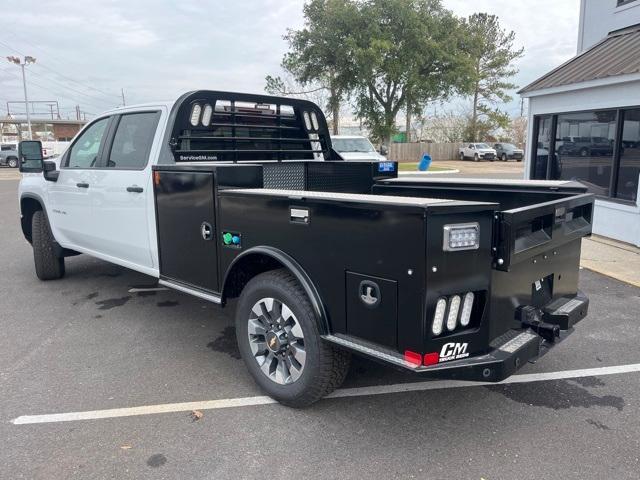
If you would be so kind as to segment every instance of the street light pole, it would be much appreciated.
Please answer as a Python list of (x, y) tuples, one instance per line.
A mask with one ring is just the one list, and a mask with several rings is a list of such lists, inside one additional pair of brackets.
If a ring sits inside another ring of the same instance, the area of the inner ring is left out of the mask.
[(6, 58), (10, 62), (20, 66), (22, 72), (23, 86), (25, 102), (25, 107), (28, 126), (29, 140), (33, 139), (29, 108), (26, 80), (25, 66), (35, 62), (37, 60), (33, 57), (29, 56), (25, 56), (23, 61), (18, 57), (14, 56), (10, 56)]

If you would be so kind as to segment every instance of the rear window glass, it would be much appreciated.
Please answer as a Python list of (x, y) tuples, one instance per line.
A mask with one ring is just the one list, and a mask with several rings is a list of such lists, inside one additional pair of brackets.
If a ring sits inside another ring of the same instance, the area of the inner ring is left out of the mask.
[(120, 120), (116, 132), (106, 167), (128, 169), (143, 168), (147, 163), (160, 115), (160, 112), (146, 112), (123, 115)]

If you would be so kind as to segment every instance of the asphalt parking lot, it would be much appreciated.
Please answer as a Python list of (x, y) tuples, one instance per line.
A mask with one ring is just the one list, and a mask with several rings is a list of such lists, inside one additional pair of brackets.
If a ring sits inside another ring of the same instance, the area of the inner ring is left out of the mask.
[[(231, 312), (174, 291), (130, 292), (132, 288), (154, 284), (149, 277), (84, 256), (67, 259), (67, 276), (60, 281), (40, 282), (34, 275), (31, 249), (19, 231), (16, 180), (0, 179), (0, 418), (0, 479), (55, 479), (155, 478), (164, 479), (312, 478), (525, 479), (638, 479), (640, 470), (640, 289), (582, 269), (581, 288), (591, 297), (590, 316), (579, 324), (575, 333), (535, 364), (526, 365), (512, 384), (461, 386), (445, 382), (426, 382), (364, 360), (355, 360), (338, 398), (326, 399), (306, 410), (294, 410), (267, 402), (246, 372), (235, 346)], [(47, 415), (98, 411), (103, 418), (84, 420)], [(190, 405), (174, 406), (180, 402), (196, 402), (203, 417), (195, 420)]]

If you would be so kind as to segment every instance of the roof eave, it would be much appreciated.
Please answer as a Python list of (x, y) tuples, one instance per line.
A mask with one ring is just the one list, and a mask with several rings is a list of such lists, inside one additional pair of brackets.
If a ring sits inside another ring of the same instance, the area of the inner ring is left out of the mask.
[(559, 86), (527, 91), (524, 89), (517, 92), (524, 98), (528, 98), (540, 96), (567, 92), (605, 86), (614, 85), (638, 81), (640, 82), (640, 73), (634, 73), (609, 77), (562, 85)]

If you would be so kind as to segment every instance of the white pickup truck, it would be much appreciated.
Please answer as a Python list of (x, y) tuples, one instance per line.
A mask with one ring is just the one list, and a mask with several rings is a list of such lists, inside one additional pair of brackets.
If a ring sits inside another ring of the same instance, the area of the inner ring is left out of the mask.
[(104, 113), (87, 125), (59, 158), (45, 162), (40, 142), (24, 141), (19, 146), (21, 229), (32, 246), (37, 276), (44, 281), (61, 278), (65, 273), (65, 257), (83, 253), (150, 275), (162, 285), (220, 305), (236, 297), (235, 327), (239, 350), (251, 375), (265, 392), (286, 405), (300, 407), (312, 403), (339, 386), (347, 374), (351, 352), (417, 375), (494, 382), (500, 381), (571, 333), (574, 325), (587, 315), (588, 301), (577, 288), (581, 238), (591, 232), (593, 198), (580, 183), (397, 178), (397, 162), (373, 160), (347, 161), (333, 148), (325, 117), (314, 103), (288, 98), (202, 90), (187, 93), (174, 102), (128, 107)]
[(481, 160), (487, 160), (494, 161), (497, 156), (497, 151), (485, 143), (470, 143), (459, 148), (459, 156), (460, 160), (471, 159), (477, 162)]

